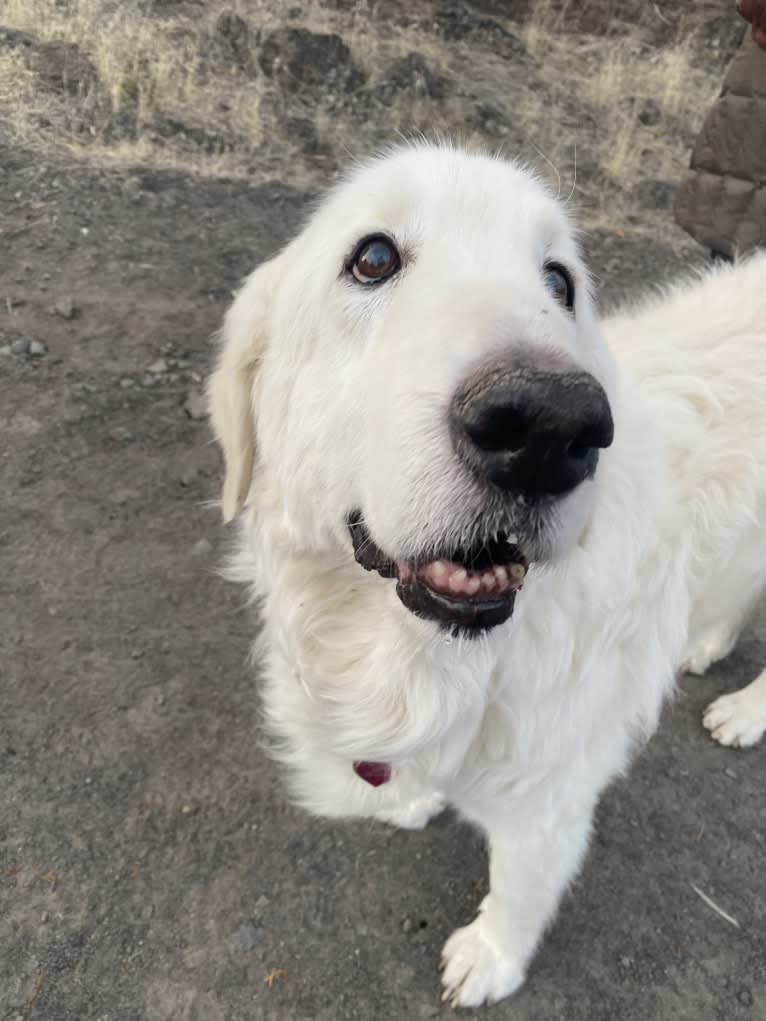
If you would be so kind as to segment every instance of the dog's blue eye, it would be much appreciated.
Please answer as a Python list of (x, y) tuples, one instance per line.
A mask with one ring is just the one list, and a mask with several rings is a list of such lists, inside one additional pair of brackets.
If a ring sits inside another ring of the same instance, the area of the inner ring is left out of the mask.
[(545, 284), (555, 299), (563, 306), (569, 310), (573, 310), (575, 293), (573, 280), (567, 269), (559, 263), (550, 262), (545, 265), (543, 270)]
[(376, 283), (389, 278), (397, 272), (401, 265), (401, 259), (399, 253), (393, 243), (386, 236), (379, 235), (364, 240), (358, 245), (350, 263), (350, 269), (353, 276), (357, 281), (363, 284)]

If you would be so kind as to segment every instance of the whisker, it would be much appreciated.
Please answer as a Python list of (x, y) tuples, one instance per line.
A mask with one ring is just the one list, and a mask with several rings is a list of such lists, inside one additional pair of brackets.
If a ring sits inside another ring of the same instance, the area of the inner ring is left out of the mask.
[(574, 157), (573, 180), (571, 190), (564, 203), (564, 205), (568, 205), (574, 194), (577, 180), (577, 158), (576, 143), (574, 146)]

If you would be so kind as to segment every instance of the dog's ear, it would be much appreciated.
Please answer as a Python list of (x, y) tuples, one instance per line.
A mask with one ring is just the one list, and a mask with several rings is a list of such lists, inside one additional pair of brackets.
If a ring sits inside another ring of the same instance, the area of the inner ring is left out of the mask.
[(207, 390), (209, 414), (214, 434), (224, 453), (225, 475), (222, 496), (222, 512), (225, 521), (230, 521), (242, 507), (249, 491), (255, 456), (255, 427), (254, 412), (256, 379), (261, 359), (269, 341), (272, 296), (278, 276), (279, 259), (275, 258), (261, 265), (247, 278), (226, 315), (220, 335), (221, 347), (216, 368), (210, 378)]

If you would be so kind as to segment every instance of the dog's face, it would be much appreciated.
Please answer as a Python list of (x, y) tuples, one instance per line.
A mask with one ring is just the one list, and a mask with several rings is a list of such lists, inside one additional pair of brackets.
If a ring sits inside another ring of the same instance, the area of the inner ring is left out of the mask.
[(296, 550), (339, 551), (395, 580), (401, 600), (411, 611), (450, 627), (484, 630), (509, 618), (529, 560), (554, 560), (576, 543), (589, 519), (600, 450), (612, 442), (612, 363), (595, 324), (586, 274), (563, 208), (527, 171), (501, 160), (421, 145), (365, 165), (331, 194), (302, 233), (278, 257), (258, 269), (245, 285), (227, 318), (221, 360), (210, 386), (212, 420), (227, 459), (224, 512), (230, 517), (248, 494), (253, 458), (266, 487), (276, 490), (282, 522)]

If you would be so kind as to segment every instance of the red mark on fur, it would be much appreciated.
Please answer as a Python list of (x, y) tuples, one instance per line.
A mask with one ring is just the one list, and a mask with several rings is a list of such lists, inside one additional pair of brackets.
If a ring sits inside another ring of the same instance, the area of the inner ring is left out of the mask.
[(358, 761), (353, 764), (354, 771), (363, 780), (374, 787), (377, 787), (389, 781), (391, 777), (391, 765), (386, 763)]

